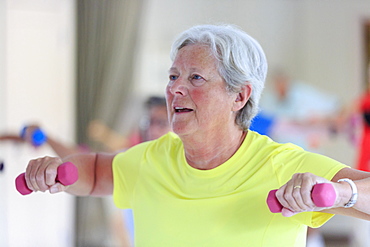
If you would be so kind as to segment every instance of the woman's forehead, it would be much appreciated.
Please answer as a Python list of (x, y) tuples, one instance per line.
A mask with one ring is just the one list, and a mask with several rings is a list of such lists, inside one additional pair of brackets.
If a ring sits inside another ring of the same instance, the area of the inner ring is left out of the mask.
[(186, 69), (195, 71), (201, 69), (209, 69), (211, 65), (217, 66), (217, 60), (214, 56), (211, 50), (208, 46), (197, 44), (194, 45), (189, 45), (184, 47), (180, 49), (176, 56), (171, 68), (170, 67), (170, 71), (175, 72), (181, 67), (186, 66)]

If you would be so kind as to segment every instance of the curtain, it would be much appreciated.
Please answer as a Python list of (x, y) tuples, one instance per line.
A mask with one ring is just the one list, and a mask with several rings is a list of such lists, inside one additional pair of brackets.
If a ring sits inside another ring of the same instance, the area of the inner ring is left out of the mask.
[[(130, 99), (129, 96), (133, 86), (133, 67), (135, 56), (135, 50), (139, 34), (141, 14), (144, 0), (77, 0), (77, 88), (76, 92), (77, 112), (77, 142), (87, 144), (91, 147), (94, 143), (89, 143), (86, 133), (89, 122), (94, 119), (99, 119), (111, 127), (115, 125), (124, 110)], [(76, 213), (76, 246), (111, 246), (109, 239), (109, 224), (105, 204), (102, 198), (87, 198), (77, 198)]]
[(78, 23), (77, 32), (78, 42), (77, 97), (77, 139), (79, 143), (88, 143), (89, 141), (86, 135), (86, 128), (91, 120), (96, 119), (101, 119), (111, 127), (115, 125), (125, 109), (121, 106), (129, 105), (129, 98), (133, 85), (133, 67), (135, 55), (135, 45), (138, 39), (140, 24), (140, 15), (144, 0), (79, 0), (77, 9), (78, 13)]

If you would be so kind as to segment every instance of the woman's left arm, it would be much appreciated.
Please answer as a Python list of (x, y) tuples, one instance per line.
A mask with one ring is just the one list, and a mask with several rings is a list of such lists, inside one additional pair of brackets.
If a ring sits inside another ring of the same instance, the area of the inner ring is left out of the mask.
[[(334, 182), (334, 185), (337, 192), (337, 196), (341, 199), (340, 202), (339, 207), (329, 209), (322, 211), (325, 212), (349, 216), (363, 219), (370, 220), (370, 173), (350, 168), (344, 168), (335, 175), (331, 181)], [(349, 183), (343, 182), (337, 183), (338, 179), (347, 178), (353, 180), (357, 188), (358, 194), (357, 201), (353, 207), (347, 208), (342, 207), (350, 200), (352, 194), (352, 189)]]
[[(282, 215), (288, 217), (300, 212), (309, 211), (319, 211), (328, 213), (344, 215), (364, 219), (370, 221), (370, 173), (350, 168), (343, 168), (335, 175), (331, 181), (315, 175), (311, 173), (300, 173), (294, 174), (292, 178), (276, 192), (276, 196), (283, 207), (282, 211)], [(320, 183), (331, 183), (334, 187), (336, 194), (336, 200), (333, 207), (329, 208), (317, 208), (313, 202), (311, 195), (311, 193), (313, 186)], [(351, 200), (353, 192), (350, 183), (343, 181), (338, 183), (338, 180), (345, 178), (352, 180), (357, 188), (358, 196), (357, 201), (352, 207), (348, 208), (343, 207)]]

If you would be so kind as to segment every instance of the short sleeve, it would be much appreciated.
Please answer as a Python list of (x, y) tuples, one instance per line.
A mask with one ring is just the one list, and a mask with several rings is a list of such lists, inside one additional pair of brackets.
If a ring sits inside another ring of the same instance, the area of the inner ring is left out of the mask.
[(118, 208), (130, 208), (131, 204), (130, 202), (132, 197), (136, 182), (140, 174), (140, 170), (145, 156), (144, 155), (148, 143), (144, 143), (137, 145), (126, 151), (118, 154), (114, 158), (112, 163), (113, 177), (113, 185), (114, 183), (113, 196), (114, 202)]

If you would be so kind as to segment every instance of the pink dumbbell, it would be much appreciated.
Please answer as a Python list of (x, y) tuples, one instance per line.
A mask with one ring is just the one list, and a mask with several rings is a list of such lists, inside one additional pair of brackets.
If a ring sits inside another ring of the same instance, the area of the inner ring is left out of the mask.
[[(336, 193), (332, 184), (328, 183), (323, 183), (319, 184), (316, 184), (313, 188), (311, 195), (314, 203), (317, 207), (330, 207), (334, 205), (336, 198)], [(282, 212), (282, 208), (283, 208), (279, 201), (277, 200), (276, 195), (275, 196), (277, 190), (271, 190), (269, 193), (266, 201), (269, 208), (272, 213), (278, 213)]]
[[(59, 182), (65, 186), (73, 184), (78, 180), (78, 170), (76, 166), (72, 163), (71, 162), (67, 162), (60, 165), (57, 169), (57, 173), (56, 182)], [(33, 191), (28, 188), (26, 182), (25, 177), (25, 173), (22, 173), (16, 178), (15, 183), (17, 191), (23, 195), (27, 195), (33, 192)]]

